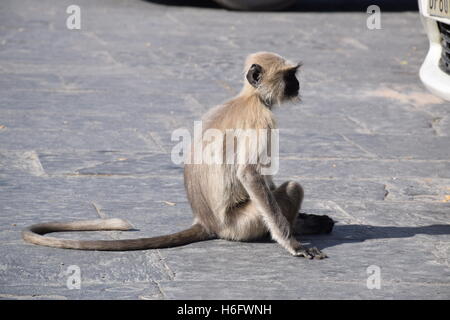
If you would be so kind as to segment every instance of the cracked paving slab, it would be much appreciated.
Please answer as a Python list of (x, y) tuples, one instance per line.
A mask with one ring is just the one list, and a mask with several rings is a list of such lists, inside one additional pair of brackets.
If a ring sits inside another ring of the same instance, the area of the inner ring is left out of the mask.
[[(0, 299), (414, 299), (450, 299), (450, 175), (450, 104), (426, 92), (417, 74), (429, 46), (417, 12), (383, 12), (383, 29), (366, 29), (367, 12), (236, 12), (219, 9), (167, 6), (146, 1), (127, 0), (119, 2), (78, 0), (83, 19), (81, 31), (68, 31), (65, 26), (67, 3), (56, 1), (1, 1), (0, 7)], [(87, 252), (40, 247), (22, 242), (19, 231), (29, 224), (46, 221), (121, 217), (130, 221), (137, 230), (126, 232), (61, 233), (55, 236), (77, 239), (120, 239), (161, 235), (178, 231), (192, 224), (191, 211), (184, 192), (181, 166), (171, 162), (172, 131), (182, 127), (190, 130), (205, 111), (238, 93), (243, 82), (242, 63), (247, 53), (268, 49), (304, 63), (300, 73), (302, 102), (275, 109), (280, 131), (280, 170), (274, 181), (297, 180), (306, 188), (303, 212), (328, 215), (337, 221), (333, 233), (319, 236), (297, 235), (302, 242), (323, 249), (330, 258), (317, 262), (292, 257), (270, 240), (241, 243), (218, 240), (196, 243), (178, 248), (131, 252)], [(81, 290), (68, 290), (66, 269), (73, 264), (81, 268)], [(369, 290), (366, 285), (368, 266), (381, 267), (381, 290)]]

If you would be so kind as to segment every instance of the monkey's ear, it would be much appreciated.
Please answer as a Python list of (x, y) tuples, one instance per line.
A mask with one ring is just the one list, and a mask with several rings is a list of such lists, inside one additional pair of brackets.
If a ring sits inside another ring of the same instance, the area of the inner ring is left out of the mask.
[(262, 79), (263, 69), (260, 65), (256, 64), (252, 64), (252, 65), (247, 73), (246, 77), (248, 81), (252, 86), (256, 88), (260, 83)]

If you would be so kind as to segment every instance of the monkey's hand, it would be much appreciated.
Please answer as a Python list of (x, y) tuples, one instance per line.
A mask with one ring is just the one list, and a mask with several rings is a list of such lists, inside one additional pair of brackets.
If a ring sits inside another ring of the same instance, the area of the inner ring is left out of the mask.
[(294, 256), (309, 258), (307, 259), (322, 259), (327, 258), (327, 255), (315, 247), (308, 248), (301, 246), (295, 251)]
[(300, 257), (304, 257), (310, 259), (322, 259), (327, 258), (327, 255), (325, 254), (315, 247), (307, 248), (303, 246), (300, 242), (293, 237), (291, 237), (289, 242), (290, 244), (290, 249), (287, 250), (294, 256)]

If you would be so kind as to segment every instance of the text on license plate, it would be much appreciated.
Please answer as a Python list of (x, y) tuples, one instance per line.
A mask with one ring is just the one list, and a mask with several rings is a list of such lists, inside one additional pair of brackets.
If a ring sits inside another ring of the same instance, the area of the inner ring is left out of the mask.
[(450, 0), (428, 0), (428, 6), (427, 4), (428, 13), (433, 16), (443, 17), (446, 18), (450, 18)]

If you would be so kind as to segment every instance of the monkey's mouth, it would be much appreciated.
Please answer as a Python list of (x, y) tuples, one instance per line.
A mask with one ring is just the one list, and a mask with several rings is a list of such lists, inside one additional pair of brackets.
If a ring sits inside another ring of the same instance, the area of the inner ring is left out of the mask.
[(292, 91), (287, 94), (286, 96), (290, 99), (294, 99), (299, 98), (299, 90), (295, 90), (297, 91)]

